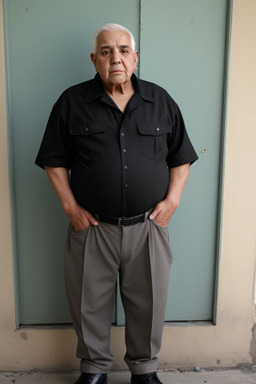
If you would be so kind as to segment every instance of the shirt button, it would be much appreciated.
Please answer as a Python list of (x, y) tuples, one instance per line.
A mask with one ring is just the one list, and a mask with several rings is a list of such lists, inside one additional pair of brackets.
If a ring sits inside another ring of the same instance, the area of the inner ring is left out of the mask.
[(127, 164), (126, 166), (125, 164), (124, 169), (126, 169), (127, 171), (128, 167)]
[(122, 136), (126, 135), (122, 132), (121, 135)]
[(128, 186), (128, 184), (123, 185), (125, 186), (126, 189)]
[(123, 149), (124, 154), (126, 151), (126, 149)]
[(160, 131), (160, 128), (156, 128), (157, 131)]

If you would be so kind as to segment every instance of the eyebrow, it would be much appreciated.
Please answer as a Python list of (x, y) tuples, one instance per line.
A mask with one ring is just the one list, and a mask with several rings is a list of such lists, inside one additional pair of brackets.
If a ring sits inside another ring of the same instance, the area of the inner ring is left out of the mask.
[[(103, 45), (105, 46), (101, 46), (100, 49), (101, 50), (107, 49), (111, 49), (111, 47), (107, 45)], [(120, 48), (130, 48), (130, 46), (128, 45), (120, 45), (119, 49)]]

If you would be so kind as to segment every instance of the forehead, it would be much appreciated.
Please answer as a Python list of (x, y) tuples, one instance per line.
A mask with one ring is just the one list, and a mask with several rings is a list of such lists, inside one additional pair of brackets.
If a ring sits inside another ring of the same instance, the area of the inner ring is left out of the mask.
[(115, 46), (126, 45), (131, 46), (131, 40), (129, 35), (127, 32), (120, 30), (116, 31), (105, 31), (101, 33), (98, 37), (97, 42), (97, 49), (99, 49), (103, 46)]

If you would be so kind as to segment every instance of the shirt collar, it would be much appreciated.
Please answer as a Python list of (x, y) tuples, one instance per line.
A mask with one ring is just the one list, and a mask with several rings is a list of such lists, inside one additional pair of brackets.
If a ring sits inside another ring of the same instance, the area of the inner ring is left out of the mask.
[(139, 79), (134, 73), (131, 78), (132, 80), (135, 91), (143, 100), (152, 102), (155, 100), (154, 96), (151, 91), (152, 87), (149, 87), (149, 83)]
[[(85, 103), (89, 103), (93, 101), (102, 97), (105, 93), (103, 89), (102, 82), (102, 81), (98, 73), (97, 73), (94, 78), (90, 82), (90, 86), (83, 98)], [(144, 100), (152, 102), (154, 101), (154, 97), (149, 86), (148, 87), (148, 83), (141, 80), (134, 74), (133, 73), (131, 80), (132, 80), (135, 91), (135, 93), (139, 96)]]
[(102, 85), (102, 81), (98, 73), (97, 73), (93, 79), (86, 83), (90, 86), (87, 89), (86, 87), (86, 92), (83, 96), (83, 100), (85, 103), (89, 103), (96, 100), (97, 99), (101, 98), (103, 96), (104, 92)]

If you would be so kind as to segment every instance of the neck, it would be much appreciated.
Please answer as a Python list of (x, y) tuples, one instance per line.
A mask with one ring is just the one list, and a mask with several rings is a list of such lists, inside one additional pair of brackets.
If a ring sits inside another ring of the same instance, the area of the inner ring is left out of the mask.
[(131, 81), (129, 85), (130, 86), (123, 86), (123, 84), (116, 85), (112, 87), (104, 87), (105, 92), (106, 92), (115, 103), (120, 110), (124, 113), (125, 110), (128, 103), (130, 99), (134, 93), (134, 89)]
[(129, 82), (118, 84), (110, 84), (104, 85), (104, 89), (108, 94), (112, 96), (125, 95), (130, 95), (133, 90), (133, 85), (131, 81), (131, 79)]

